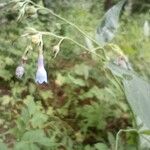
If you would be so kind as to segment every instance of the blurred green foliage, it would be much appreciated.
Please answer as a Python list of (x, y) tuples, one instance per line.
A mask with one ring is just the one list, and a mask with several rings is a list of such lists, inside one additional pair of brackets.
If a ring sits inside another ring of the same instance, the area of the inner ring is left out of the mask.
[[(0, 19), (1, 28), (0, 33), (0, 117), (0, 149), (27, 150), (106, 150), (110, 149), (114, 150), (116, 133), (121, 129), (125, 129), (133, 126), (133, 119), (130, 111), (126, 103), (124, 94), (110, 73), (106, 72), (102, 61), (93, 58), (91, 54), (87, 53), (82, 49), (68, 41), (63, 42), (60, 52), (54, 60), (52, 49), (59, 41), (52, 38), (44, 37), (44, 52), (46, 68), (48, 73), (49, 85), (36, 85), (34, 81), (36, 69), (37, 57), (36, 49), (28, 54), (28, 59), (25, 67), (26, 72), (22, 80), (18, 80), (15, 76), (15, 69), (20, 63), (21, 57), (26, 47), (30, 42), (25, 38), (20, 37), (24, 32), (27, 27), (32, 27), (41, 31), (50, 31), (63, 36), (68, 36), (86, 45), (85, 38), (65, 23), (50, 15), (42, 11), (38, 11), (38, 14), (24, 17), (19, 21), (16, 21), (17, 17), (17, 13), (12, 9), (6, 8), (1, 9)], [(143, 33), (143, 27), (145, 20), (149, 20), (149, 13), (142, 10), (130, 15), (123, 14), (121, 18), (120, 27), (115, 37), (112, 42), (120, 46), (124, 53), (128, 55), (134, 69), (140, 73), (146, 79), (150, 79), (150, 72), (149, 68), (150, 62), (150, 54), (149, 50), (150, 46), (149, 38), (146, 38)], [(56, 1), (52, 0), (50, 1), (44, 1), (45, 5), (79, 26), (90, 35), (93, 37), (97, 27), (104, 13), (104, 1), (94, 1), (90, 0), (86, 1), (78, 1), (72, 0)], [(130, 133), (121, 135), (120, 149), (133, 150), (137, 149), (137, 136)], [(106, 48), (108, 55), (113, 58), (114, 56), (109, 48)], [(149, 2), (141, 2), (143, 6)], [(50, 2), (51, 6), (47, 6), (46, 2)], [(35, 2), (42, 4), (41, 0)]]

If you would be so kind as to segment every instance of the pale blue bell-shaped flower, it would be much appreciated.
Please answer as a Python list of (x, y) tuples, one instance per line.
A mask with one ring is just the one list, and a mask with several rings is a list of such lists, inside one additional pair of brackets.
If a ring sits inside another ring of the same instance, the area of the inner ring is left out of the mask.
[(44, 59), (42, 54), (40, 54), (38, 60), (38, 68), (36, 74), (36, 81), (35, 79), (36, 83), (37, 83), (41, 84), (45, 82), (46, 84), (47, 82), (47, 73), (44, 67)]

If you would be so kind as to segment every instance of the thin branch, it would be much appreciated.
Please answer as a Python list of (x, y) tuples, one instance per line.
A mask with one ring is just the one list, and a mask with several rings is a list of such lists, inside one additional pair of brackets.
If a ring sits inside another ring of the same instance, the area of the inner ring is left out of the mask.
[(30, 2), (30, 3), (37, 7), (37, 8), (47, 10), (49, 13), (58, 18), (61, 20), (62, 20), (67, 23), (73, 27), (81, 33), (86, 37), (92, 41), (100, 47), (97, 49), (101, 49), (103, 51), (104, 55), (105, 59), (106, 58), (105, 49), (104, 51), (103, 47), (101, 47), (99, 43), (94, 39), (92, 38), (88, 35), (81, 29), (75, 24), (71, 22), (66, 19), (55, 13), (51, 10), (47, 8), (37, 4), (31, 1)]
[(94, 54), (103, 60), (106, 60), (103, 56), (99, 55), (93, 51), (92, 51), (83, 45), (74, 40), (69, 37), (65, 37), (57, 35), (51, 32), (46, 32), (38, 31), (42, 34), (45, 35), (49, 35), (54, 37), (57, 38), (65, 40), (65, 39), (68, 40), (69, 40), (77, 45), (82, 48), (89, 52)]

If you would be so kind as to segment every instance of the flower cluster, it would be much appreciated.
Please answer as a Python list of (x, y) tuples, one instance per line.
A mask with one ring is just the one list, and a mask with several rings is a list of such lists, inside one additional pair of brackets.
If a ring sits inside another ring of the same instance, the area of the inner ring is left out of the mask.
[[(37, 65), (37, 70), (35, 78), (35, 82), (39, 84), (47, 83), (47, 73), (44, 67), (44, 63), (43, 50), (43, 44), (42, 35), (38, 33), (36, 34), (35, 34), (30, 37), (31, 39), (31, 41), (35, 48), (36, 47), (38, 49), (39, 53)], [(24, 67), (27, 60), (27, 56), (29, 51), (33, 50), (32, 46), (31, 45), (27, 46), (27, 47), (22, 57), (21, 61), (21, 65), (19, 65), (16, 69), (16, 76), (17, 78), (21, 79), (24, 74), (25, 71)]]
[[(44, 59), (43, 54), (39, 54), (38, 61), (37, 70), (36, 75), (35, 82), (39, 84), (46, 83), (47, 83), (47, 73), (44, 67)], [(25, 72), (24, 65), (24, 63), (20, 64), (16, 69), (16, 72), (15, 73), (17, 78), (21, 79), (23, 76)]]

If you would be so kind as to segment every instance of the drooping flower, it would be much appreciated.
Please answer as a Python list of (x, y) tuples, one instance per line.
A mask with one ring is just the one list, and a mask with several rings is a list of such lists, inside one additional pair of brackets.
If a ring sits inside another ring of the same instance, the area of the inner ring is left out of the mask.
[(24, 69), (23, 65), (19, 65), (16, 69), (16, 73), (15, 71), (16, 77), (21, 79), (24, 73)]
[(40, 54), (38, 58), (38, 68), (36, 74), (36, 81), (35, 79), (36, 83), (37, 83), (41, 84), (45, 82), (46, 84), (47, 82), (47, 73), (44, 67), (44, 59), (42, 54)]

